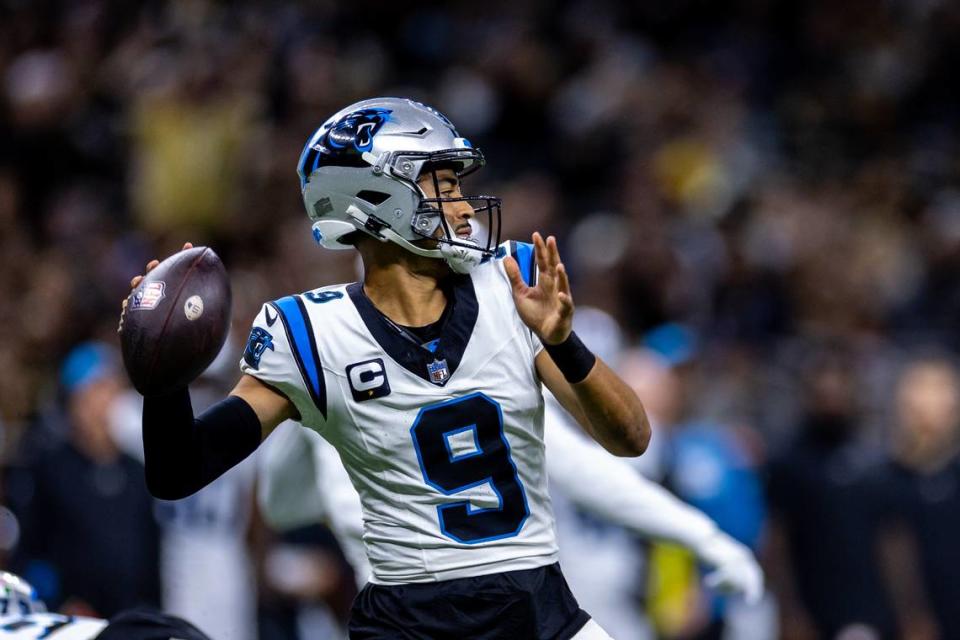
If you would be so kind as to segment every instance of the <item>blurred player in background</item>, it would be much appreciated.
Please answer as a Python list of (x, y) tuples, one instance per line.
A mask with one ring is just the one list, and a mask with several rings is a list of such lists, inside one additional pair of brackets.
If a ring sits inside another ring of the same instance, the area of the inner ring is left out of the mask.
[[(252, 524), (254, 460), (250, 460), (231, 470), (196, 494), (179, 501), (155, 501), (154, 510), (160, 530), (160, 567), (161, 601), (164, 611), (191, 621), (209, 635), (218, 639), (251, 640), (256, 634), (256, 583), (248, 540)], [(111, 435), (126, 454), (143, 463), (143, 448), (141, 424), (142, 397), (130, 387), (116, 399), (110, 412)], [(204, 407), (218, 399), (233, 381), (224, 382), (226, 370), (232, 375), (238, 351), (226, 347), (208, 370), (196, 382), (192, 390), (198, 406)]]
[(811, 352), (805, 371), (805, 413), (796, 437), (772, 459), (769, 475), (769, 497), (774, 518), (771, 552), (775, 562), (784, 564), (783, 584), (778, 585), (785, 636), (789, 638), (848, 637), (871, 639), (899, 637), (890, 590), (881, 570), (879, 539), (894, 497), (881, 474), (882, 453), (871, 447), (860, 437), (863, 425), (857, 402), (855, 374), (848, 355), (839, 350)]
[[(725, 382), (706, 374), (701, 367), (702, 356), (699, 334), (690, 326), (668, 322), (652, 329), (643, 336), (643, 347), (624, 354), (621, 363), (622, 375), (640, 395), (651, 400), (648, 413), (657, 435), (653, 458), (643, 471), (658, 479), (683, 501), (703, 512), (726, 534), (749, 549), (760, 549), (766, 514), (756, 450), (751, 441), (750, 431), (722, 418), (724, 413), (701, 405), (702, 398)], [(746, 608), (741, 601), (730, 600), (700, 586), (696, 559), (689, 551), (669, 544), (654, 544), (649, 555), (650, 591), (647, 606), (659, 634), (668, 637), (695, 638), (699, 640), (735, 637), (739, 640), (766, 640), (776, 636), (775, 611), (770, 600)]]
[(957, 578), (960, 558), (957, 542), (960, 538), (960, 390), (960, 373), (954, 360), (945, 354), (913, 357), (904, 368), (897, 383), (892, 476), (893, 492), (886, 495), (888, 499), (894, 497), (895, 514), (911, 538), (913, 554), (902, 566), (911, 568), (920, 575), (904, 576), (902, 570), (891, 587), (898, 599), (898, 613), (903, 617), (900, 628), (918, 638), (920, 629), (942, 638), (960, 638), (960, 583)]
[(0, 640), (138, 640), (211, 640), (186, 621), (164, 614), (142, 610), (123, 612), (108, 620), (49, 613), (42, 601), (37, 598), (35, 589), (24, 580), (13, 574), (0, 571)]
[(319, 432), (337, 448), (363, 503), (364, 537), (373, 574), (354, 604), (349, 630), (354, 638), (387, 638), (412, 628), (429, 637), (452, 635), (537, 638), (608, 637), (577, 604), (561, 574), (544, 470), (542, 381), (588, 433), (615, 455), (641, 455), (649, 440), (649, 426), (637, 395), (572, 334), (573, 302), (555, 240), (534, 235), (534, 245), (499, 244), (499, 198), (462, 196), (459, 181), (485, 161), (439, 112), (411, 100), (384, 98), (354, 104), (332, 116), (310, 139), (300, 159), (301, 187), (316, 241), (326, 248), (357, 248), (365, 265), (364, 283), (323, 288), (266, 304), (255, 321), (242, 364), (243, 376), (228, 398), (195, 419), (186, 387), (166, 396), (144, 398), (144, 436), (148, 483), (158, 497), (177, 498), (192, 494), (248, 455), (283, 420), (295, 419)]
[[(654, 432), (644, 457), (614, 463), (630, 462), (630, 476), (639, 474), (647, 490), (633, 489), (637, 502), (632, 509), (619, 509), (624, 518), (649, 513), (654, 517), (651, 521), (627, 520), (623, 528), (610, 524), (622, 522), (609, 515), (599, 520), (588, 504), (594, 500), (585, 493), (588, 483), (578, 483), (572, 470), (576, 468), (575, 447), (559, 447), (560, 434), (576, 436), (579, 432), (556, 403), (548, 403), (547, 425), (564, 424), (567, 428), (547, 432), (548, 452), (564, 451), (570, 463), (548, 457), (555, 500), (562, 562), (577, 593), (589, 594), (585, 600), (605, 624), (617, 629), (616, 638), (640, 638), (644, 629), (653, 634), (647, 615), (673, 585), (662, 579), (657, 566), (650, 563), (650, 557), (659, 558), (661, 549), (675, 549), (689, 558), (686, 588), (692, 596), (689, 601), (712, 603), (725, 623), (731, 625), (749, 611), (750, 634), (737, 627), (738, 639), (774, 637), (776, 631), (760, 620), (767, 603), (761, 603), (759, 589), (742, 589), (746, 598), (722, 598), (729, 590), (723, 588), (723, 573), (734, 572), (740, 580), (760, 579), (759, 569), (752, 560), (751, 546), (756, 540), (737, 538), (738, 530), (729, 528), (729, 517), (689, 492), (680, 501), (659, 486), (675, 475), (667, 472), (676, 468), (673, 427), (684, 413), (685, 385), (668, 359), (648, 348), (627, 349), (618, 323), (609, 315), (597, 309), (580, 308), (574, 322), (578, 334), (588, 337), (606, 363), (611, 363), (643, 400)], [(750, 496), (739, 493), (729, 498), (751, 506)], [(685, 615), (692, 620), (697, 618), (695, 606), (687, 605)], [(723, 565), (701, 581), (704, 565), (709, 571)], [(641, 547), (634, 536), (644, 536), (649, 542)], [(687, 348), (686, 359), (692, 359), (692, 350)], [(724, 480), (724, 487), (736, 485)]]
[[(189, 620), (216, 640), (255, 640), (257, 627), (256, 584), (249, 544), (253, 504), (255, 460), (246, 460), (195, 494), (178, 501), (158, 501), (157, 516), (163, 531), (161, 566), (164, 610)], [(205, 374), (194, 388), (194, 397), (199, 407), (205, 407), (214, 402), (228, 386)]]
[[(111, 430), (113, 404), (125, 388), (115, 348), (103, 343), (84, 343), (73, 348), (61, 366), (60, 380), (66, 401), (62, 425), (53, 420), (32, 432), (33, 439), (23, 445), (23, 465), (12, 468), (7, 477), (6, 495), (10, 506), (19, 519), (22, 532), (11, 566), (39, 589), (41, 598), (57, 610), (84, 615), (108, 617), (127, 607), (160, 604), (158, 527), (153, 514), (154, 503), (143, 481), (143, 466), (119, 447)], [(38, 442), (44, 432), (53, 442)]]

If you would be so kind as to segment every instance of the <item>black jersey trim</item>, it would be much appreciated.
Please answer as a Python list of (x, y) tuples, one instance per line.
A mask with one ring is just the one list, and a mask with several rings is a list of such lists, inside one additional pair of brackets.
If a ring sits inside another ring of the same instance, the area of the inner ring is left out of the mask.
[(448, 305), (453, 305), (440, 330), (439, 343), (433, 352), (402, 335), (403, 330), (388, 319), (377, 309), (365, 294), (361, 283), (354, 283), (347, 286), (347, 291), (368, 330), (387, 355), (413, 374), (433, 384), (439, 384), (430, 378), (427, 365), (438, 360), (445, 360), (450, 375), (438, 386), (443, 386), (452, 378), (462, 359), (478, 317), (479, 307), (473, 282), (469, 275), (457, 275), (449, 277), (445, 283), (448, 296)]
[(326, 394), (323, 370), (316, 343), (316, 339), (304, 304), (300, 296), (287, 296), (268, 304), (276, 310), (282, 321), (286, 335), (303, 380), (314, 403), (323, 417), (327, 419)]

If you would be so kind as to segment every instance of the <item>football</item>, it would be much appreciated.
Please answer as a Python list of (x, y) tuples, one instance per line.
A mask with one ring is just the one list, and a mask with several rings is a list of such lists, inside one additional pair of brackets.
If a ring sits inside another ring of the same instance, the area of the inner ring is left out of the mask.
[(120, 335), (123, 363), (134, 386), (142, 395), (157, 395), (188, 384), (205, 370), (221, 350), (228, 332), (232, 299), (229, 278), (223, 265), (216, 253), (208, 247), (199, 246), (182, 251), (167, 258), (145, 276), (129, 296)]

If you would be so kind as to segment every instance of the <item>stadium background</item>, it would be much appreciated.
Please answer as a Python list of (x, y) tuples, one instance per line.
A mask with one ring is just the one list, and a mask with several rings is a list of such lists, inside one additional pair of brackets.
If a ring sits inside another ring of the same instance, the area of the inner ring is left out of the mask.
[[(960, 5), (946, 0), (549, 2), (530, 0), (443, 3), (6, 1), (0, 4), (0, 416), (4, 476), (0, 539), (5, 565), (31, 573), (55, 603), (108, 616), (110, 607), (56, 591), (62, 567), (31, 547), (38, 525), (57, 528), (56, 545), (78, 539), (57, 506), (36, 501), (37, 469), (49, 451), (76, 438), (76, 412), (136, 418), (123, 389), (91, 397), (78, 382), (110, 357), (84, 350), (67, 370), (75, 346), (92, 340), (115, 346), (119, 302), (146, 260), (175, 251), (185, 239), (214, 246), (233, 276), (236, 350), (259, 303), (287, 293), (356, 278), (353, 252), (325, 252), (314, 248), (297, 190), (295, 163), (305, 139), (325, 117), (349, 102), (373, 95), (411, 96), (439, 107), (487, 156), (489, 165), (466, 186), (504, 197), (504, 238), (525, 239), (535, 229), (557, 234), (578, 305), (600, 308), (617, 320), (632, 354), (678, 386), (662, 428), (661, 475), (678, 493), (694, 482), (670, 462), (671, 441), (689, 423), (732, 441), (739, 466), (765, 486), (752, 544), (764, 562), (784, 637), (816, 637), (813, 608), (905, 638), (959, 637), (942, 604), (956, 602), (960, 490), (955, 472), (957, 388), (955, 319), (960, 308), (960, 124)], [(248, 506), (249, 484), (240, 483), (223, 525), (254, 560), (263, 640), (294, 637), (289, 619), (301, 601), (327, 600), (342, 614), (349, 582), (322, 528), (285, 538), (267, 530)], [(319, 566), (310, 584), (275, 584), (304, 548)], [(663, 634), (691, 638), (704, 618), (682, 613), (661, 619)], [(203, 383), (214, 390), (233, 381), (235, 353)], [(119, 546), (136, 537), (112, 510), (97, 521), (105, 529), (123, 529)], [(198, 575), (200, 599), (218, 589), (216, 576)], [(81, 561), (111, 571), (111, 558), (90, 553)], [(160, 506), (161, 537), (177, 522)], [(655, 607), (658, 597), (648, 589), (641, 607)]]

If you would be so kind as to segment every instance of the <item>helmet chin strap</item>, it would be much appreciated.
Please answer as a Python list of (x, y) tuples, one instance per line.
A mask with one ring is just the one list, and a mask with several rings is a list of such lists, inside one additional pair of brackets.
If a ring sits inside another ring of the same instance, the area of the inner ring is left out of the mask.
[[(481, 263), (483, 256), (481, 251), (442, 242), (439, 243), (439, 249), (427, 249), (417, 246), (400, 235), (387, 225), (375, 231), (371, 230), (369, 232), (382, 241), (392, 241), (410, 252), (420, 256), (444, 260), (455, 273), (462, 274), (468, 273)], [(352, 217), (366, 229), (370, 216), (351, 203), (347, 208), (346, 213)]]

